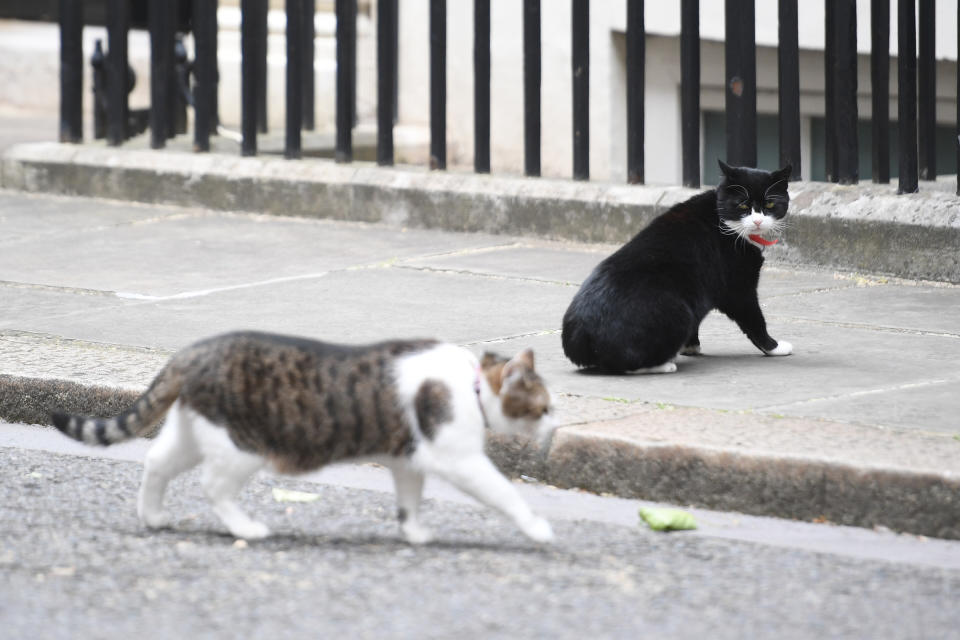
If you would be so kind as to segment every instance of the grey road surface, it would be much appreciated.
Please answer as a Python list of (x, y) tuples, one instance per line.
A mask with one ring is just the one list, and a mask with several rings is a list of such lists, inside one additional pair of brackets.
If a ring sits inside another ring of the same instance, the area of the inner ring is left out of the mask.
[[(699, 511), (700, 532), (655, 534), (636, 523), (637, 502), (522, 484), (527, 499), (553, 520), (559, 541), (550, 547), (533, 544), (498, 516), (462, 498), (446, 487), (429, 485), (424, 516), (439, 540), (421, 549), (406, 545), (397, 537), (392, 493), (382, 470), (368, 466), (342, 466), (305, 479), (262, 475), (243, 493), (245, 507), (271, 524), (277, 534), (268, 540), (246, 544), (227, 535), (202, 498), (195, 474), (174, 481), (169, 497), (174, 529), (149, 533), (136, 522), (135, 499), (144, 441), (109, 450), (81, 448), (48, 429), (0, 424), (0, 626), (4, 638), (233, 638), (240, 637), (449, 638), (634, 638), (646, 631), (673, 638), (943, 638), (960, 637), (960, 543), (880, 532)], [(306, 490), (322, 496), (308, 505), (275, 501), (272, 487)]]

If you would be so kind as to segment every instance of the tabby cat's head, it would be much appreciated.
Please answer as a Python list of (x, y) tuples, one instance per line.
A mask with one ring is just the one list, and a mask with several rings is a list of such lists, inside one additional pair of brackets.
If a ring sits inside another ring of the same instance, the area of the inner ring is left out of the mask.
[(775, 243), (783, 228), (789, 202), (788, 183), (792, 169), (790, 165), (773, 172), (743, 167), (731, 167), (718, 160), (723, 175), (717, 190), (717, 211), (720, 218), (720, 228), (723, 233), (734, 235), (756, 246), (768, 246)]
[(536, 438), (543, 443), (553, 430), (551, 399), (543, 380), (535, 370), (533, 350), (525, 349), (510, 360), (489, 352), (484, 353), (480, 366), (489, 385), (499, 400), (499, 412), (502, 416), (503, 424), (494, 424), (493, 416), (488, 416), (492, 428), (511, 433), (524, 433)]

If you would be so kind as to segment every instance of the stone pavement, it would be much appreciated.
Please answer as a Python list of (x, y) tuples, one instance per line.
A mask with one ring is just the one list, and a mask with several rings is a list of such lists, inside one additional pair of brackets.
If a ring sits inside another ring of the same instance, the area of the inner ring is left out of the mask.
[(333, 341), (362, 342), (392, 337), (434, 336), (482, 350), (510, 353), (530, 345), (552, 390), (562, 425), (547, 451), (504, 438), (491, 441), (490, 451), (505, 470), (560, 486), (745, 512), (889, 528), (942, 537), (960, 538), (960, 315), (960, 287), (772, 263), (764, 270), (760, 294), (772, 336), (793, 342), (796, 354), (786, 358), (765, 358), (724, 316), (710, 315), (701, 330), (704, 357), (680, 357), (676, 375), (601, 376), (579, 373), (561, 354), (559, 320), (579, 283), (614, 246), (577, 244), (479, 233), (456, 233), (385, 225), (293, 218), (0, 191), (0, 418), (43, 423), (54, 405), (91, 413), (114, 414), (142, 390), (172, 351), (212, 333), (242, 328), (299, 334)]

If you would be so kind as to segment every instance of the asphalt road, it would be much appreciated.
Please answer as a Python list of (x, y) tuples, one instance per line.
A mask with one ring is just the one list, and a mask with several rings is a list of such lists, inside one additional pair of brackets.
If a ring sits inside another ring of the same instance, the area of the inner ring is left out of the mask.
[[(703, 526), (698, 533), (658, 534), (636, 524), (636, 502), (528, 485), (521, 487), (533, 504), (552, 519), (559, 541), (547, 548), (531, 543), (499, 516), (430, 484), (423, 514), (439, 541), (418, 549), (399, 541), (392, 494), (380, 468), (353, 466), (335, 468), (317, 478), (258, 477), (242, 495), (247, 508), (273, 526), (275, 537), (246, 545), (227, 535), (202, 498), (195, 473), (173, 482), (168, 503), (177, 520), (174, 529), (149, 533), (138, 524), (134, 508), (144, 442), (131, 443), (107, 460), (91, 449), (58, 451), (57, 433), (33, 427), (0, 424), (0, 627), (3, 638), (234, 638), (238, 637), (461, 638), (634, 638), (646, 631), (669, 637), (884, 638), (960, 638), (956, 601), (960, 593), (960, 544), (880, 532), (696, 511)], [(320, 493), (322, 499), (308, 504), (277, 503), (270, 490), (277, 486)], [(768, 542), (747, 541), (750, 531), (764, 533)], [(734, 517), (741, 528), (722, 525)]]

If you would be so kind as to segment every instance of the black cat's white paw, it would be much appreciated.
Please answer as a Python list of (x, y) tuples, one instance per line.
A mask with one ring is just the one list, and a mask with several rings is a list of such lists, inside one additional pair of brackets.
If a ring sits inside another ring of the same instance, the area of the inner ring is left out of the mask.
[(652, 374), (673, 373), (677, 371), (677, 365), (672, 360), (656, 366), (637, 369), (634, 373), (641, 374)]
[(764, 351), (767, 356), (782, 356), (791, 355), (793, 351), (792, 344), (786, 341), (780, 340), (782, 341), (778, 341), (777, 346), (773, 349)]

